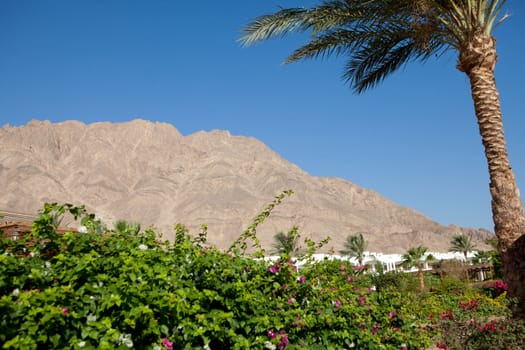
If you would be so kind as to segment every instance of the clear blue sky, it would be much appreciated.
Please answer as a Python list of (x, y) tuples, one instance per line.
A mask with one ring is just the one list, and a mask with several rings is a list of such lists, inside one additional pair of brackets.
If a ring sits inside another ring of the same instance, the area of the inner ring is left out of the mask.
[[(171, 123), (185, 135), (201, 130), (224, 129), (235, 135), (253, 136), (312, 175), (340, 177), (377, 192), (398, 203), (420, 211), (440, 223), (492, 229), (487, 167), (474, 115), (467, 78), (455, 69), (456, 57), (452, 52), (435, 61), (409, 65), (376, 88), (362, 95), (354, 95), (341, 79), (343, 59), (336, 58), (286, 65), (281, 64), (289, 52), (306, 39), (300, 36), (267, 42), (243, 49), (237, 40), (243, 26), (253, 17), (277, 10), (279, 5), (289, 7), (311, 4), (315, 1), (269, 0), (232, 1), (118, 0), (0, 0), (0, 124), (22, 125), (33, 119), (59, 121), (74, 119), (89, 123), (100, 121), (124, 122), (137, 118)], [(507, 8), (511, 16), (496, 32), (499, 56), (496, 77), (501, 96), (509, 153), (519, 186), (525, 190), (524, 92), (525, 76), (524, 70), (525, 4), (522, 0), (507, 0)]]

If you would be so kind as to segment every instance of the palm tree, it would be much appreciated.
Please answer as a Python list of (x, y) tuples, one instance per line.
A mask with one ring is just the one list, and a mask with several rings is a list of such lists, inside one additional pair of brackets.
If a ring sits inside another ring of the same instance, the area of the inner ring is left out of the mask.
[(475, 245), (472, 241), (472, 235), (458, 234), (453, 236), (450, 242), (450, 246), (449, 251), (452, 252), (458, 252), (463, 253), (465, 259), (465, 263), (467, 260), (467, 253), (475, 249)]
[(474, 256), (472, 260), (474, 264), (485, 264), (490, 262), (492, 257), (492, 256), (491, 252), (487, 251), (477, 251)]
[(488, 166), (492, 201), (492, 211), (495, 233), (498, 238), (498, 248), (504, 261), (504, 278), (509, 286), (508, 295), (520, 299), (519, 313), (525, 316), (525, 286), (521, 282), (525, 277), (525, 269), (518, 269), (525, 254), (525, 243), (517, 243), (525, 229), (525, 215), (513, 172), (509, 162), (504, 133), (499, 95), (495, 81), (494, 72), (497, 59), (496, 42), (492, 31), (508, 16), (500, 15), (506, 0), (330, 0), (310, 8), (283, 8), (277, 12), (256, 18), (245, 27), (241, 42), (246, 45), (296, 32), (311, 32), (310, 40), (291, 54), (285, 62), (289, 63), (305, 59), (335, 55), (344, 55), (347, 59), (343, 76), (357, 93), (361, 93), (379, 83), (389, 75), (411, 61), (424, 61), (431, 57), (438, 57), (448, 49), (458, 53), (457, 69), (468, 76), (476, 116)]
[(123, 234), (125, 234), (123, 233), (135, 235), (139, 233), (141, 228), (140, 224), (139, 223), (135, 223), (129, 222), (125, 220), (117, 220), (114, 225), (114, 230), (116, 233)]
[(368, 242), (364, 240), (362, 233), (359, 233), (354, 235), (348, 235), (344, 244), (344, 249), (339, 250), (340, 253), (347, 256), (357, 258), (359, 266), (363, 266), (364, 253), (367, 247)]
[(427, 254), (428, 248), (420, 246), (417, 247), (409, 248), (406, 253), (402, 255), (402, 265), (409, 268), (415, 266), (418, 268), (418, 277), (420, 285), (420, 290), (424, 292), (424, 278), (423, 269), (425, 262), (428, 262), (434, 260), (434, 258), (431, 254)]
[(281, 232), (274, 235), (273, 251), (275, 254), (284, 255), (291, 257), (299, 253), (300, 252), (299, 241), (299, 235), (296, 230), (293, 229), (287, 233)]

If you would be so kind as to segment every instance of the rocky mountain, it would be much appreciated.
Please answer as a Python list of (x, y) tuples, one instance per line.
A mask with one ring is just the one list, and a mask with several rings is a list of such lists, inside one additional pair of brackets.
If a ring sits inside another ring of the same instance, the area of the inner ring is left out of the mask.
[(97, 213), (110, 228), (117, 219), (142, 222), (143, 227), (153, 225), (169, 239), (173, 238), (173, 225), (183, 223), (195, 234), (202, 224), (207, 224), (209, 243), (226, 249), (252, 221), (255, 216), (283, 190), (291, 189), (296, 193), (285, 200), (258, 229), (263, 246), (270, 248), (275, 233), (288, 230), (295, 225), (299, 226), (300, 234), (318, 241), (329, 235), (332, 239), (325, 250), (332, 248), (337, 252), (341, 247), (347, 235), (362, 232), (369, 243), (369, 250), (387, 253), (404, 253), (409, 247), (424, 245), (432, 251), (447, 251), (451, 235), (461, 232), (473, 233), (478, 245), (491, 234), (486, 231), (440, 225), (419, 212), (399, 205), (373, 191), (339, 178), (314, 177), (284, 159), (254, 138), (230, 135), (227, 131), (198, 132), (184, 137), (173, 125), (139, 120), (123, 123), (96, 123), (87, 125), (77, 121), (55, 123), (34, 120), (21, 127), (4, 126), (0, 131), (0, 209), (35, 214), (45, 202), (84, 204), (90, 212)]

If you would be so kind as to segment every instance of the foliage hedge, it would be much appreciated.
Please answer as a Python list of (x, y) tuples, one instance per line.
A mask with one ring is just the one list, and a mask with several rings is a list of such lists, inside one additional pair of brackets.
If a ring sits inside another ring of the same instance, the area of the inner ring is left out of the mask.
[[(98, 233), (94, 216), (86, 214), (82, 207), (46, 205), (34, 225), (32, 234), (24, 243), (4, 239), (0, 244), (0, 342), (2, 349), (349, 349), (424, 349), (433, 344), (443, 345), (450, 333), (446, 325), (453, 321), (463, 323), (465, 319), (484, 319), (489, 315), (508, 315), (504, 294), (495, 299), (468, 289), (461, 293), (419, 293), (400, 289), (391, 277), (383, 277), (383, 288), (375, 288), (372, 276), (362, 275), (346, 262), (331, 260), (310, 263), (298, 270), (292, 259), (286, 256), (270, 261), (246, 255), (244, 250), (234, 249), (228, 253), (204, 245), (205, 234), (193, 239), (182, 225), (177, 226), (175, 242), (162, 241), (160, 235), (149, 229), (138, 233), (122, 232)], [(80, 217), (90, 230), (86, 233), (55, 234), (57, 216), (65, 212)], [(245, 237), (253, 237), (255, 226)]]

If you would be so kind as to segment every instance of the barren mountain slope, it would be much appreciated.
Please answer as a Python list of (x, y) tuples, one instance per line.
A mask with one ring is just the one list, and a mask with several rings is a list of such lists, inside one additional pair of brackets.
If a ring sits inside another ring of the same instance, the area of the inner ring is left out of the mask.
[(331, 235), (332, 240), (326, 249), (333, 247), (337, 252), (348, 234), (363, 232), (369, 243), (369, 250), (390, 253), (403, 253), (410, 247), (422, 244), (434, 251), (448, 251), (450, 236), (463, 230), (474, 233), (480, 242), (490, 234), (485, 231), (442, 226), (410, 208), (402, 207), (371, 190), (365, 189), (342, 179), (314, 177), (284, 159), (254, 138), (230, 135), (227, 131), (200, 132), (184, 137), (170, 124), (137, 120), (126, 123), (96, 123), (88, 125), (75, 121), (53, 124), (47, 121), (33, 121), (22, 127), (4, 126), (0, 131), (0, 186), (3, 190), (0, 199), (0, 209), (34, 214), (46, 202), (67, 202), (86, 205), (89, 210), (100, 215), (110, 228), (118, 218), (141, 222), (143, 226), (154, 225), (168, 238), (172, 238), (174, 223), (184, 223), (196, 234), (201, 224), (208, 224), (209, 242), (225, 249), (247, 227), (255, 216), (284, 189), (291, 189), (296, 193), (281, 204), (258, 230), (263, 246), (270, 247), (274, 233), (288, 230), (294, 225), (298, 225), (302, 236), (319, 240)]

